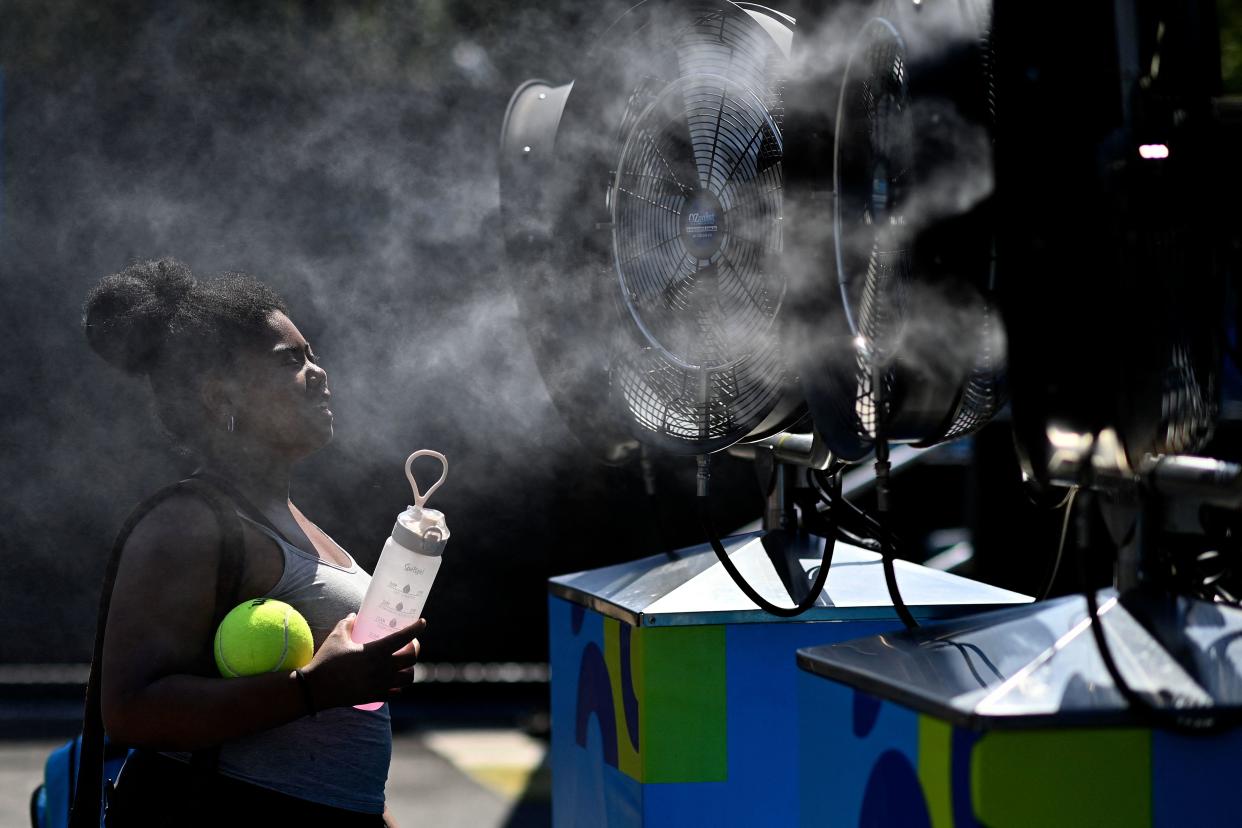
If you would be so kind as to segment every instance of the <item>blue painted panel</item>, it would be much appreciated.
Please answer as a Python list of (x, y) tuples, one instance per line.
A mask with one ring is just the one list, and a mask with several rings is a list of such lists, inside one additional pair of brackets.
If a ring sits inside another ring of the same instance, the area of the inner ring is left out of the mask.
[[(863, 821), (865, 791), (879, 783), (871, 777), (882, 756), (887, 755), (884, 767), (896, 766), (902, 757), (911, 768), (918, 768), (918, 715), (897, 705), (881, 703), (848, 687), (799, 670), (797, 681), (797, 705), (799, 712), (798, 754), (800, 765), (798, 771), (800, 813), (796, 823), (806, 828), (825, 826), (859, 826)], [(875, 816), (873, 807), (868, 807), (869, 815)]]
[[(549, 597), (549, 625), (552, 679), (551, 689), (553, 817), (555, 826), (655, 826), (795, 824), (799, 817), (799, 725), (797, 649), (896, 629), (896, 621), (743, 624), (726, 627), (726, 698), (728, 741), (728, 781), (708, 783), (642, 785), (616, 769), (616, 740), (626, 736), (615, 727), (611, 682), (603, 681), (604, 617), (562, 598)], [(859, 798), (864, 786), (860, 782), (854, 794)]]
[(553, 825), (557, 828), (577, 828), (584, 826), (603, 828), (634, 828), (643, 825), (641, 806), (651, 786), (645, 786), (604, 761), (599, 727), (593, 718), (587, 733), (587, 746), (583, 749), (574, 744), (563, 750), (552, 766), (553, 786)]
[(902, 750), (890, 749), (883, 752), (871, 769), (863, 796), (858, 828), (888, 828), (895, 825), (904, 828), (931, 828), (931, 817), (923, 795), (921, 784), (913, 762)]
[(798, 710), (796, 649), (891, 631), (899, 626), (897, 621), (869, 622), (787, 623), (731, 625), (726, 629), (728, 756), (731, 825), (797, 824), (799, 811), (799, 719)]
[[(725, 782), (675, 783), (651, 783), (643, 786), (644, 828), (685, 828), (689, 826), (707, 826), (718, 827), (764, 825), (768, 823), (738, 818), (739, 796), (755, 797), (757, 790), (748, 785), (741, 789), (735, 781)], [(738, 793), (744, 789), (746, 794)]]
[[(611, 755), (615, 758), (615, 721), (610, 700), (604, 707), (602, 699), (591, 697), (581, 700), (579, 676), (594, 676), (604, 647), (604, 618), (599, 614), (558, 598), (549, 597), (549, 617), (552, 733), (550, 746), (553, 796), (553, 824), (567, 828), (588, 825), (604, 828), (625, 828), (641, 825), (642, 785), (621, 772), (606, 760), (611, 736)], [(590, 685), (596, 694), (612, 691), (594, 680)], [(600, 717), (596, 709), (606, 709), (608, 715)]]
[(1239, 804), (1242, 800), (1237, 787), (1242, 774), (1242, 728), (1211, 736), (1184, 736), (1160, 730), (1152, 731), (1152, 824), (1161, 828), (1190, 825), (1199, 826), (1238, 826), (1242, 821)]
[(796, 649), (889, 631), (899, 626), (896, 621), (872, 622), (741, 624), (726, 626), (726, 686), (728, 777), (726, 782), (678, 784), (647, 784), (643, 790), (643, 825), (649, 828), (680, 828), (687, 825), (743, 826), (796, 824), (799, 816), (799, 758)]

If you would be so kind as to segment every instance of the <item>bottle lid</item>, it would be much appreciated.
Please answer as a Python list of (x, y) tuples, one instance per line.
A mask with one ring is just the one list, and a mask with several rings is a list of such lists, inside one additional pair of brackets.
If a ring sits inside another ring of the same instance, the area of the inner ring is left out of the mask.
[(403, 547), (422, 554), (433, 555), (440, 555), (450, 535), (443, 513), (433, 509), (411, 506), (399, 515), (392, 531), (392, 538)]
[[(443, 513), (435, 509), (425, 508), (425, 504), (431, 495), (447, 478), (447, 458), (442, 454), (432, 450), (419, 450), (409, 456), (405, 464), (406, 473), (415, 497), (415, 503), (399, 515), (392, 532), (392, 538), (405, 548), (427, 555), (440, 555), (449, 537), (449, 532)], [(421, 492), (413, 475), (412, 462), (420, 456), (432, 456), (440, 460), (442, 467), (441, 476), (425, 493)]]

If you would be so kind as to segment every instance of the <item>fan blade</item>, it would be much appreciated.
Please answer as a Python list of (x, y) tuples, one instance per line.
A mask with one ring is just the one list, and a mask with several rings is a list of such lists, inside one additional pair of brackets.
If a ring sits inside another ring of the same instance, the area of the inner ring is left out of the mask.
[(699, 188), (698, 170), (695, 161), (695, 150), (684, 110), (678, 109), (676, 96), (663, 95), (654, 105), (652, 116), (645, 119), (647, 123), (658, 127), (659, 140), (652, 138), (649, 132), (643, 132), (652, 143), (652, 149), (658, 161), (658, 170), (669, 179), (684, 197)]
[(748, 142), (738, 151), (726, 143), (726, 153), (734, 158), (726, 173), (711, 190), (720, 198), (739, 172), (743, 174), (742, 178), (738, 179), (739, 183), (749, 182), (762, 172), (760, 165), (762, 150), (766, 143), (772, 140), (772, 131), (765, 119), (754, 129)]
[(686, 124), (690, 138), (696, 173), (696, 182), (699, 189), (710, 190), (719, 134), (720, 122), (728, 94), (723, 84), (710, 90), (704, 85), (687, 85), (684, 90)]
[(771, 316), (772, 306), (767, 276), (761, 269), (748, 267), (743, 269), (738, 267), (726, 254), (722, 253), (721, 260), (727, 267), (727, 272), (732, 274), (731, 282), (740, 288), (740, 294), (737, 294), (738, 299), (745, 298), (745, 307), (740, 309), (739, 313), (747, 322), (752, 314), (747, 311), (757, 311), (765, 318)]
[(669, 310), (683, 310), (689, 307), (699, 271), (696, 260), (688, 256), (683, 256), (682, 260), (678, 263), (676, 271), (669, 279), (667, 284), (660, 292), (663, 307)]

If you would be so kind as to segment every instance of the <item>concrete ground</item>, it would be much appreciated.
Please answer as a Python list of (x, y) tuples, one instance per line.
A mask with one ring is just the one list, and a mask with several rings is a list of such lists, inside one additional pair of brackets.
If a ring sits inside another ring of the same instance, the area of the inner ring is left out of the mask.
[[(401, 828), (424, 825), (471, 828), (540, 828), (551, 824), (549, 776), (545, 762), (545, 743), (515, 729), (456, 728), (395, 733), (393, 755), (387, 789), (388, 805)], [(28, 808), (31, 791), (42, 781), (43, 764), (49, 752), (64, 740), (34, 740), (30, 741), (0, 741), (0, 828), (25, 828), (29, 825)]]

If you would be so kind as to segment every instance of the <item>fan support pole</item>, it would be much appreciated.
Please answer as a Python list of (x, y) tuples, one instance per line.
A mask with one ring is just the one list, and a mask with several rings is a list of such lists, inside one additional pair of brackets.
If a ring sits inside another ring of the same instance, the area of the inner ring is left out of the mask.
[(811, 583), (801, 561), (805, 558), (819, 559), (821, 553), (818, 547), (818, 539), (800, 528), (793, 493), (797, 486), (797, 467), (787, 463), (776, 462), (773, 472), (774, 481), (768, 497), (764, 517), (764, 534), (761, 541), (769, 559), (794, 604), (802, 602), (810, 591)]
[(797, 485), (797, 469), (789, 464), (777, 461), (772, 471), (773, 485), (767, 496), (766, 506), (763, 521), (763, 528), (770, 531), (775, 530), (796, 531), (798, 527), (798, 516), (792, 495), (793, 490)]

